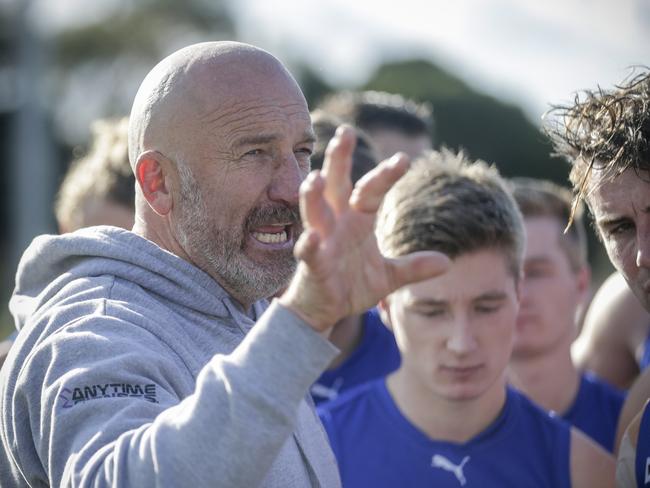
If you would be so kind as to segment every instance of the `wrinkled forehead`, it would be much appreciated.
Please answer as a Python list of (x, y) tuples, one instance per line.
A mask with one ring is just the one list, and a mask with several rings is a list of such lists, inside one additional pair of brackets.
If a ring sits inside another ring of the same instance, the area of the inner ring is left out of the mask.
[(230, 63), (219, 62), (206, 64), (195, 68), (188, 79), (183, 98), (186, 102), (179, 109), (185, 112), (189, 126), (194, 126), (192, 130), (198, 130), (216, 135), (236, 134), (253, 126), (261, 128), (266, 124), (305, 125), (311, 126), (307, 103), (298, 85), (288, 72), (279, 64), (234, 62)]
[(620, 174), (597, 170), (592, 171), (588, 183), (588, 189), (585, 199), (591, 211), (597, 217), (606, 214), (626, 213), (630, 205), (642, 207), (646, 206), (646, 202), (650, 201), (650, 176), (645, 172), (639, 173), (630, 167)]
[(244, 94), (240, 96), (227, 98), (211, 107), (207, 105), (196, 112), (197, 121), (204, 130), (214, 135), (236, 137), (242, 133), (251, 129), (264, 131), (264, 127), (277, 126), (282, 126), (286, 129), (293, 126), (311, 127), (311, 121), (306, 102), (296, 97), (283, 97), (273, 93), (266, 93), (258, 92)]

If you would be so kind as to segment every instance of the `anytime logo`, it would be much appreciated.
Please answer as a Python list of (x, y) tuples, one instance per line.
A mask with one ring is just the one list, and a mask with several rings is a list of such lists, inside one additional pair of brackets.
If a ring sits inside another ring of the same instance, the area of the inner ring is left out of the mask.
[(59, 398), (61, 401), (61, 408), (70, 408), (78, 404), (83, 402), (105, 398), (126, 397), (140, 398), (153, 403), (158, 403), (157, 397), (156, 384), (148, 384), (142, 385), (138, 384), (116, 383), (100, 384), (82, 386), (62, 389)]
[(470, 456), (465, 456), (459, 465), (456, 465), (443, 455), (436, 454), (432, 458), (432, 467), (440, 468), (444, 470), (452, 472), (455, 476), (459, 482), (462, 487), (466, 484), (466, 479), (463, 472), (463, 468), (466, 463), (470, 460)]

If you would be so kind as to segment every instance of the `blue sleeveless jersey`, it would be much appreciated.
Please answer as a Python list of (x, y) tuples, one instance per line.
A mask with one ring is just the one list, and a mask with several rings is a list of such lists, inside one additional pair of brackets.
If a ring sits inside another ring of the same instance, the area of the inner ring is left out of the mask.
[(363, 332), (361, 341), (356, 349), (344, 363), (332, 370), (325, 371), (311, 388), (311, 395), (317, 405), (334, 399), (342, 392), (359, 385), (385, 376), (397, 369), (400, 364), (400, 354), (392, 332), (382, 323), (377, 309), (373, 308), (363, 315)]
[(645, 407), (642, 416), (639, 428), (638, 441), (637, 441), (635, 461), (635, 473), (638, 488), (645, 488), (650, 487), (650, 402)]
[(613, 452), (618, 421), (625, 398), (625, 394), (604, 382), (591, 373), (582, 373), (578, 394), (573, 404), (561, 417), (583, 432), (609, 452)]
[(318, 409), (338, 462), (343, 486), (347, 488), (418, 487), (455, 488), (460, 487), (497, 488), (561, 488), (570, 487), (570, 425), (552, 417), (514, 390), (508, 387), (505, 405), (500, 415), (487, 429), (466, 443), (458, 443), (432, 440), (413, 425), (400, 413), (386, 387), (384, 378), (357, 388)]

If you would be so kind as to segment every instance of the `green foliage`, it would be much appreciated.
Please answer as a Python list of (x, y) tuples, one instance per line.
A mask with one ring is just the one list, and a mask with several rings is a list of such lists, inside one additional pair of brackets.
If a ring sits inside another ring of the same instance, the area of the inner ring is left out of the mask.
[(137, 2), (132, 8), (127, 8), (95, 23), (65, 30), (57, 36), (54, 43), (55, 51), (54, 61), (59, 68), (67, 69), (88, 61), (111, 60), (121, 55), (129, 54), (157, 60), (160, 55), (160, 46), (166, 35), (185, 27), (188, 32), (199, 32), (209, 36), (218, 35), (232, 37), (234, 29), (231, 17), (221, 2), (209, 2), (198, 0), (179, 2), (172, 0), (149, 0)]
[(382, 65), (364, 88), (399, 93), (416, 100), (430, 102), (434, 108), (436, 146), (444, 145), (456, 149), (464, 149), (468, 155), (495, 164), (505, 176), (524, 176), (546, 178), (567, 186), (568, 167), (566, 162), (550, 157), (551, 147), (537, 127), (527, 119), (521, 109), (472, 90), (466, 84), (427, 61), (416, 60)]

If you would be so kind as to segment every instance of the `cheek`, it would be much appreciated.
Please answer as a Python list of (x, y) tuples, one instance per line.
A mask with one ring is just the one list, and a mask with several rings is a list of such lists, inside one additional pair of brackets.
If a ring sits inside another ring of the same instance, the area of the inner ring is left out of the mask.
[(507, 349), (511, 348), (513, 343), (516, 326), (516, 320), (518, 309), (515, 304), (512, 307), (498, 315), (500, 316), (491, 324), (486, 324), (485, 330), (489, 340), (493, 345), (493, 347)]
[(625, 246), (620, 243), (610, 242), (605, 245), (609, 257), (614, 267), (620, 270), (625, 270), (629, 271), (635, 267), (635, 254), (634, 246), (630, 244)]
[(428, 354), (431, 349), (436, 349), (443, 340), (440, 333), (441, 329), (440, 324), (434, 324), (428, 321), (420, 319), (415, 320), (410, 317), (408, 327), (396, 327), (394, 330), (395, 338), (400, 350), (407, 351), (413, 354), (423, 353)]

